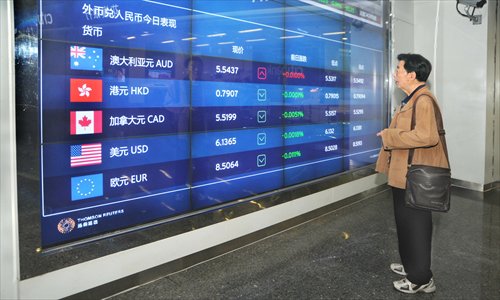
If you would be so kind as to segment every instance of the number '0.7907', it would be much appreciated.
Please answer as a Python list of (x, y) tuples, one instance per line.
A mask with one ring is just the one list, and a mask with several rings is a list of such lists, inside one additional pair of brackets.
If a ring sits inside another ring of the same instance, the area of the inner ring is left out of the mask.
[(221, 97), (232, 98), (238, 97), (238, 94), (239, 90), (233, 90), (221, 89), (217, 89), (215, 92), (216, 97), (221, 98)]

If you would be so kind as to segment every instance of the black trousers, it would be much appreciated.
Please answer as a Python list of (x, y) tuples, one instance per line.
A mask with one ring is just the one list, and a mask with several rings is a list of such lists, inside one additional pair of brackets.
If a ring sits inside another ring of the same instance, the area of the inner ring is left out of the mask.
[(431, 266), (432, 219), (432, 215), (430, 211), (421, 210), (408, 207), (404, 203), (405, 189), (392, 188), (393, 193), (394, 209), (398, 240), (399, 251), (402, 263), (407, 274), (408, 280), (417, 285), (421, 285), (429, 282), (432, 277)]

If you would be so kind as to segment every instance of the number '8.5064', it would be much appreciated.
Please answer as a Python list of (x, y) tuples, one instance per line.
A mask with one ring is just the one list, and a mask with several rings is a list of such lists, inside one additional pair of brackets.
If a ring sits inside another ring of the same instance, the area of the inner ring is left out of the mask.
[(215, 164), (215, 169), (216, 171), (220, 171), (237, 168), (239, 167), (239, 161), (237, 160), (235, 161), (230, 161), (226, 162), (218, 163)]

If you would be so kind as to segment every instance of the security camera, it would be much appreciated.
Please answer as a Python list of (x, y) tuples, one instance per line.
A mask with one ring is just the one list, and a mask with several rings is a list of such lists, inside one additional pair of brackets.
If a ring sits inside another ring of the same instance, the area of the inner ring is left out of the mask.
[[(475, 13), (476, 8), (481, 8), (486, 4), (487, 0), (457, 0), (456, 7), (457, 12), (461, 15), (465, 17), (469, 18), (469, 20), (473, 22), (474, 25), (481, 24), (482, 20), (481, 15), (474, 15)], [(461, 3), (463, 12), (459, 10), (459, 3), (460, 5)]]
[(458, 3), (468, 6), (476, 8), (481, 8), (486, 4), (487, 0), (479, 0), (481, 1), (475, 0), (457, 0)]

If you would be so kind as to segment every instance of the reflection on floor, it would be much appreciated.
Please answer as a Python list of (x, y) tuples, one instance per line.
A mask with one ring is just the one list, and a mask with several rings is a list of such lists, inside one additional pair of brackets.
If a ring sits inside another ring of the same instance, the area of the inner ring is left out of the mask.
[[(384, 190), (370, 198), (327, 214), (323, 216), (232, 252), (112, 297), (110, 299), (272, 299), (399, 299), (406, 296), (392, 288), (392, 282), (400, 278), (389, 270), (389, 263), (399, 261), (390, 189)], [(433, 254), (433, 271), (437, 289), (434, 294), (419, 295), (421, 299), (500, 299), (500, 189), (483, 193), (454, 188), (451, 212), (444, 214), (434, 213)]]

